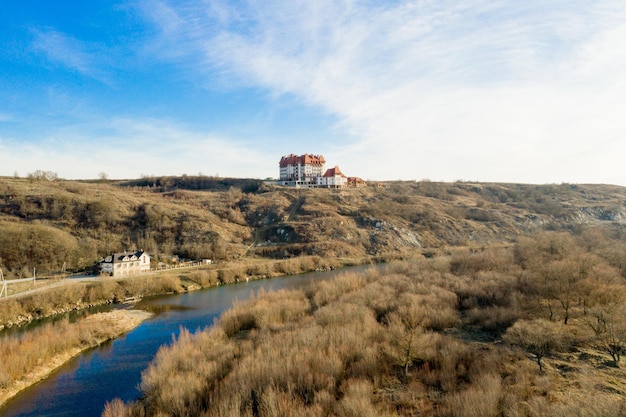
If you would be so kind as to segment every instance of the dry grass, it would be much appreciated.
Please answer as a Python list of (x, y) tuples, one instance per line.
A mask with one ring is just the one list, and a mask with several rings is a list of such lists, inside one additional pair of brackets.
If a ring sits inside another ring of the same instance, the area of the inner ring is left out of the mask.
[[(313, 271), (331, 265), (338, 267), (348, 265), (354, 265), (371, 261), (367, 258), (337, 260), (332, 263), (324, 262), (317, 256), (284, 260), (262, 260), (233, 262), (228, 265), (202, 267), (191, 270), (176, 270), (122, 279), (102, 277), (98, 281), (86, 283), (74, 282), (42, 292), (13, 299), (0, 299), (0, 329), (29, 322), (36, 319), (90, 306), (121, 301), (128, 299), (137, 299), (147, 296), (160, 294), (175, 293), (219, 285)], [(51, 285), (54, 281), (37, 281), (37, 285)]]
[[(143, 399), (132, 404), (110, 403), (107, 415), (136, 416), (405, 416), (462, 417), (485, 416), (533, 417), (542, 415), (619, 416), (625, 411), (626, 380), (621, 369), (608, 365), (610, 358), (598, 348), (578, 305), (570, 311), (572, 317), (566, 326), (559, 317), (547, 323), (536, 305), (536, 296), (553, 297), (554, 293), (543, 293), (537, 282), (525, 279), (535, 271), (513, 261), (513, 256), (507, 256), (509, 264), (480, 261), (459, 274), (459, 268), (440, 260), (392, 263), (385, 271), (371, 269), (361, 274), (346, 274), (333, 281), (322, 282), (310, 290), (258, 294), (255, 300), (233, 306), (213, 328), (193, 335), (185, 331), (173, 345), (162, 348), (142, 380)], [(589, 292), (585, 286), (575, 288), (589, 306), (614, 300), (606, 291)], [(544, 264), (579, 255), (578, 242), (544, 259)], [(517, 334), (531, 319), (545, 324)], [(625, 285), (612, 283), (610, 295), (623, 294)], [(497, 249), (477, 256), (489, 259), (507, 252)], [(543, 348), (543, 340), (555, 340), (556, 335), (563, 342)], [(541, 355), (543, 372), (528, 357)], [(597, 276), (597, 286), (608, 285), (601, 277), (610, 276), (603, 273)], [(500, 341), (503, 332), (512, 344)]]
[(6, 299), (0, 299), (0, 326), (5, 327), (27, 323), (34, 320), (88, 307), (94, 305), (123, 301), (128, 298), (139, 298), (150, 295), (179, 292), (183, 291), (181, 281), (177, 276), (169, 274), (162, 274), (158, 276), (140, 276), (123, 280), (115, 280), (111, 278), (103, 278), (94, 282), (76, 282), (18, 298)]
[(150, 314), (137, 311), (116, 310), (111, 312), (92, 315), (73, 323), (66, 320), (51, 324), (46, 324), (20, 336), (6, 336), (0, 339), (0, 399), (0, 404), (22, 389), (37, 382), (45, 377), (57, 367), (82, 350), (98, 345), (123, 333), (135, 327)]

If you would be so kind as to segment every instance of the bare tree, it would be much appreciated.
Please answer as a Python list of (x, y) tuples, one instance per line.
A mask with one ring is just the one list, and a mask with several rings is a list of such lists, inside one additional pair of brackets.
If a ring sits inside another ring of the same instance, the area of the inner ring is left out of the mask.
[(58, 179), (58, 175), (56, 172), (50, 171), (36, 170), (35, 172), (31, 173), (28, 174), (27, 178), (32, 181), (35, 180), (43, 180), (54, 181)]
[(404, 370), (404, 377), (408, 379), (409, 370), (415, 359), (417, 359), (421, 351), (419, 341), (420, 336), (424, 333), (423, 322), (425, 318), (424, 309), (419, 305), (413, 301), (411, 296), (405, 296), (402, 304), (395, 313), (390, 314), (388, 321), (391, 338), (391, 343), (388, 352), (393, 361), (398, 365), (402, 366)]
[(540, 372), (544, 372), (543, 363), (543, 358), (550, 354), (554, 351), (564, 346), (565, 342), (561, 328), (559, 324), (542, 319), (534, 320), (522, 320), (517, 322), (507, 330), (504, 336), (505, 341), (509, 343), (523, 348), (529, 353), (534, 361), (538, 364)]
[(587, 325), (592, 329), (595, 335), (597, 344), (599, 348), (610, 355), (618, 368), (622, 356), (626, 351), (626, 319), (624, 315), (626, 310), (622, 305), (613, 305), (595, 309), (590, 312), (589, 317), (586, 321)]

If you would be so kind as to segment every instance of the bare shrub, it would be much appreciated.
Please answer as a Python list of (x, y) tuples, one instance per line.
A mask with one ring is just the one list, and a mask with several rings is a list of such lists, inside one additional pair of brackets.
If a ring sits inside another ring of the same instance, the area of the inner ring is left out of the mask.
[(234, 283), (236, 280), (236, 273), (234, 270), (230, 269), (220, 269), (218, 272), (218, 283), (221, 284), (225, 284)]
[(367, 285), (360, 294), (365, 305), (374, 311), (377, 321), (381, 321), (391, 312), (397, 309), (397, 292), (391, 287), (379, 281)]
[(106, 402), (102, 417), (131, 417), (131, 413), (128, 407), (121, 400), (117, 398), (107, 403)]
[(494, 306), (479, 308), (473, 308), (466, 313), (468, 322), (471, 324), (479, 326), (482, 329), (493, 333), (497, 335), (503, 332), (521, 317), (521, 313), (517, 308)]
[(411, 314), (420, 316), (421, 326), (429, 330), (441, 330), (453, 328), (459, 323), (458, 313), (456, 308), (457, 298), (455, 294), (450, 291), (440, 288), (428, 286), (417, 286), (414, 290), (416, 294), (407, 294), (399, 298), (400, 305), (399, 310), (406, 308), (411, 311)]
[(0, 324), (7, 324), (17, 319), (17, 317), (21, 312), (23, 315), (24, 311), (18, 301), (14, 299), (5, 299), (0, 302)]
[(220, 326), (228, 337), (234, 337), (243, 331), (247, 331), (258, 328), (257, 318), (254, 313), (250, 311), (238, 304), (235, 304), (233, 308), (223, 313), (220, 319)]
[(513, 252), (503, 248), (489, 248), (476, 253), (466, 253), (453, 256), (450, 262), (450, 271), (456, 275), (461, 275), (472, 274), (481, 271), (492, 271), (507, 272), (511, 268), (513, 257)]
[(197, 283), (202, 287), (208, 287), (216, 285), (218, 282), (218, 272), (214, 270), (202, 270), (193, 272), (189, 275), (189, 279)]
[(338, 402), (335, 408), (335, 412), (337, 416), (348, 417), (375, 417), (379, 415), (372, 402), (372, 397), (373, 387), (370, 381), (363, 380), (348, 380), (343, 385), (340, 390), (343, 394), (343, 398)]
[(543, 372), (543, 358), (566, 345), (566, 339), (563, 328), (558, 324), (542, 319), (526, 320), (518, 321), (505, 332), (504, 339), (509, 343), (521, 347), (531, 354), (533, 358), (539, 367), (540, 372)]
[(275, 264), (275, 271), (281, 274), (290, 275), (296, 274), (301, 272), (300, 263), (299, 259), (293, 258), (295, 259), (290, 259), (279, 262)]
[(319, 308), (337, 299), (341, 296), (348, 293), (359, 289), (365, 286), (366, 282), (364, 278), (356, 274), (350, 273), (342, 275), (331, 281), (324, 281), (318, 284), (315, 289), (315, 294), (313, 298), (314, 306)]
[(144, 406), (153, 413), (162, 412), (174, 415), (193, 415), (195, 410), (199, 409), (200, 394), (208, 388), (208, 384), (214, 384), (222, 378), (230, 371), (235, 351), (232, 344), (228, 342), (224, 333), (220, 330), (204, 331), (192, 336), (186, 329), (181, 329), (180, 335), (172, 346), (165, 346), (160, 348), (153, 363), (142, 374), (141, 389), (145, 397)]
[(386, 350), (386, 353), (392, 364), (399, 366), (403, 369), (404, 377), (404, 381), (407, 382), (409, 371), (414, 362), (423, 354), (422, 338), (420, 338), (424, 330), (420, 323), (421, 318), (419, 313), (415, 314), (409, 308), (404, 308), (397, 313), (391, 314), (388, 320), (389, 340)]
[(524, 269), (539, 270), (549, 261), (560, 260), (571, 254), (576, 246), (575, 240), (570, 234), (555, 232), (546, 232), (530, 237), (521, 237), (516, 244), (514, 248), (514, 261)]
[(115, 336), (119, 331), (110, 325), (96, 320), (83, 319), (71, 324), (68, 320), (61, 320), (55, 323), (46, 324), (26, 333), (16, 336), (5, 336), (0, 338), (0, 355), (3, 359), (0, 363), (0, 388), (8, 388), (16, 381), (30, 373), (38, 367), (50, 362), (55, 356), (64, 353), (70, 349), (77, 348), (81, 349), (98, 345), (101, 342)]
[(464, 276), (460, 277), (453, 281), (452, 288), (459, 298), (459, 303), (461, 308), (466, 309), (494, 306), (508, 307), (514, 305), (518, 278), (512, 275), (488, 271), (482, 271), (475, 274), (471, 277)]
[(606, 394), (597, 393), (575, 398), (569, 398), (563, 401), (550, 401), (544, 397), (533, 397), (528, 403), (525, 411), (523, 415), (530, 417), (541, 417), (545, 416), (562, 417), (568, 417), (572, 416), (581, 417), (618, 417), (623, 416), (626, 411), (626, 405), (623, 400)]
[(451, 338), (440, 338), (435, 345), (436, 356), (431, 361), (436, 371), (438, 382), (445, 391), (453, 391), (457, 389), (459, 382), (467, 379), (474, 359), (474, 353), (467, 344)]
[(595, 341), (599, 349), (610, 355), (614, 363), (618, 368), (622, 356), (626, 350), (626, 310), (622, 304), (617, 305), (610, 305), (594, 308), (585, 321), (595, 334)]
[(259, 328), (267, 328), (274, 331), (280, 329), (282, 325), (291, 323), (303, 316), (310, 310), (310, 305), (308, 300), (303, 292), (298, 290), (289, 291), (285, 290), (270, 292), (260, 291), (255, 298), (253, 304), (246, 307), (255, 317)]
[(453, 417), (497, 417), (501, 415), (499, 407), (503, 391), (501, 379), (500, 375), (486, 374), (467, 389), (450, 395), (446, 396), (443, 402), (446, 410), (442, 415)]

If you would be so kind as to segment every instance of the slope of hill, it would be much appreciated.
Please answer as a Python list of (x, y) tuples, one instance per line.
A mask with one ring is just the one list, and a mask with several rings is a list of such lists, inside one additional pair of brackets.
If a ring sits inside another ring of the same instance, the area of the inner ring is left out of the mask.
[(106, 253), (139, 247), (154, 254), (155, 261), (165, 262), (175, 255), (191, 259), (210, 258), (218, 260), (230, 260), (242, 257), (283, 258), (306, 254), (330, 257), (395, 256), (418, 250), (427, 253), (451, 246), (477, 246), (514, 241), (518, 236), (542, 230), (563, 230), (576, 231), (589, 224), (603, 225), (621, 235), (626, 223), (626, 188), (604, 185), (533, 185), (473, 183), (397, 182), (355, 189), (296, 189), (267, 186), (260, 181), (183, 176), (123, 181), (96, 182), (32, 180), (0, 177), (0, 266), (8, 277), (24, 277), (34, 267), (41, 271), (80, 270), (90, 267)]

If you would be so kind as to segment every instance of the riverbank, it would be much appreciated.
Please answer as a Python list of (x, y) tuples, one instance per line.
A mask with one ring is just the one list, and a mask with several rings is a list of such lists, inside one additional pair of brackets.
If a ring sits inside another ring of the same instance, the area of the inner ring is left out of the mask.
[(8, 337), (0, 340), (0, 356), (2, 360), (0, 364), (0, 407), (9, 399), (24, 389), (46, 378), (65, 363), (82, 352), (116, 338), (133, 329), (153, 314), (138, 310), (115, 310), (110, 312), (93, 314), (74, 323), (64, 322), (47, 325), (19, 337)]
[(188, 292), (220, 285), (252, 280), (265, 279), (357, 265), (382, 262), (390, 260), (386, 258), (343, 258), (325, 259), (318, 256), (305, 256), (301, 257), (279, 260), (250, 259), (218, 266), (214, 265), (185, 270), (171, 270), (123, 278), (101, 277), (85, 282), (68, 281), (66, 285), (22, 297), (7, 299), (0, 299), (0, 330), (16, 326), (21, 326), (40, 319), (59, 315), (100, 305), (121, 302), (128, 299), (137, 300), (149, 296)]

